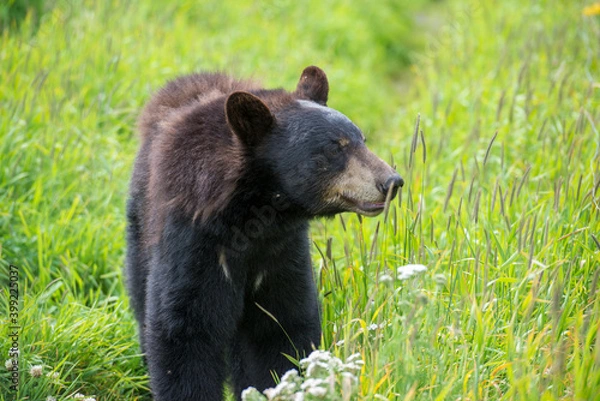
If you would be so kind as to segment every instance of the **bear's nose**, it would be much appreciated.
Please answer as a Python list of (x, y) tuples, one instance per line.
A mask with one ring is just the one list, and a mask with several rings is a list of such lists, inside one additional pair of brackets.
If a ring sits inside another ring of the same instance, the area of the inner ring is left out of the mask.
[(391, 187), (391, 200), (396, 196), (398, 188), (404, 186), (404, 181), (399, 174), (395, 173), (386, 180), (384, 184), (378, 185), (378, 188), (382, 194), (387, 195)]

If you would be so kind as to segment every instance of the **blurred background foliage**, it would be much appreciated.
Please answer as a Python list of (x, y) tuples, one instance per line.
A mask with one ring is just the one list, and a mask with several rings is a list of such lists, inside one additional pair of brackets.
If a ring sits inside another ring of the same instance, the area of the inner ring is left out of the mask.
[(15, 30), (19, 27), (21, 22), (28, 16), (35, 21), (34, 24), (36, 27), (40, 17), (44, 10), (44, 4), (49, 3), (42, 0), (4, 0), (0, 5), (0, 31)]

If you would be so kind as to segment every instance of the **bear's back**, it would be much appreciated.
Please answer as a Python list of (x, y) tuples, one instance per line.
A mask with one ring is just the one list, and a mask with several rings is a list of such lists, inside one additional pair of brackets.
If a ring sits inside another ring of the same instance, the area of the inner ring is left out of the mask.
[(258, 84), (249, 80), (239, 80), (220, 73), (197, 73), (177, 78), (169, 82), (156, 93), (144, 108), (139, 120), (139, 130), (144, 141), (156, 133), (158, 124), (168, 119), (168, 116), (178, 109), (195, 105), (202, 105), (207, 104), (211, 101), (235, 91), (251, 91), (261, 88)]

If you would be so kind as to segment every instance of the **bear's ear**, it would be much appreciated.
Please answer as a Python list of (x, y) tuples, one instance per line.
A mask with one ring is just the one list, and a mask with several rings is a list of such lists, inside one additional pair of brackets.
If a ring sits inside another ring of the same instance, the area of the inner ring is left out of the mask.
[(300, 98), (313, 101), (322, 105), (325, 106), (328, 100), (329, 84), (325, 72), (316, 66), (308, 66), (302, 73), (296, 89), (296, 93)]
[(230, 94), (226, 101), (225, 108), (227, 123), (237, 136), (248, 146), (253, 146), (257, 145), (273, 126), (275, 119), (268, 107), (257, 97), (247, 92), (239, 91)]

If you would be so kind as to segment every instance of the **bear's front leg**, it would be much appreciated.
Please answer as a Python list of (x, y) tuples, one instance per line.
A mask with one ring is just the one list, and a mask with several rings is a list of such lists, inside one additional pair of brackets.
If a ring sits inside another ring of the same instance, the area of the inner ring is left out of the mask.
[(206, 338), (199, 332), (196, 338), (191, 337), (174, 339), (170, 338), (153, 324), (149, 327), (147, 347), (147, 360), (149, 368), (151, 388), (154, 400), (159, 401), (174, 401), (179, 400), (202, 401), (218, 401), (223, 399), (223, 392), (226, 370), (224, 359), (224, 341)]
[(219, 255), (219, 246), (209, 241), (195, 230), (181, 225), (169, 228), (173, 221), (167, 221), (166, 233), (154, 252), (149, 273), (146, 316), (146, 356), (149, 368), (151, 388), (155, 401), (218, 401), (223, 399), (223, 386), (228, 373), (228, 365), (225, 360), (225, 354), (233, 336), (243, 305), (243, 293), (236, 288), (234, 274), (230, 274), (223, 265), (226, 261)]
[(289, 243), (293, 245), (280, 254), (261, 259), (256, 264), (267, 269), (259, 281), (253, 284), (253, 293), (247, 296), (244, 312), (233, 341), (231, 356), (232, 370), (237, 400), (241, 398), (242, 391), (252, 385), (261, 391), (266, 388), (275, 386), (274, 376), (281, 378), (286, 371), (296, 368), (284, 354), (300, 359), (306, 357), (320, 344), (321, 330), (316, 288), (313, 279), (308, 245), (307, 234), (301, 232)]

